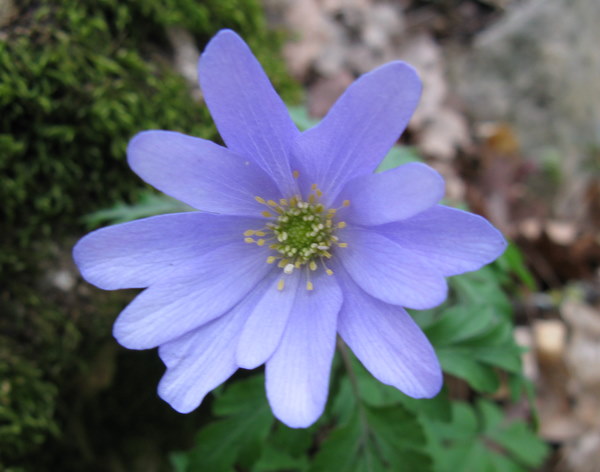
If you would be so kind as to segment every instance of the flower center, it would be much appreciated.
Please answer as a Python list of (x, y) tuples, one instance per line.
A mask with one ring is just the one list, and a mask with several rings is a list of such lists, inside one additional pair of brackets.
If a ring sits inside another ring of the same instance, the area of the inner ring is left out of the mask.
[[(308, 198), (304, 201), (301, 196), (294, 196), (289, 199), (281, 199), (277, 202), (270, 200), (265, 200), (259, 196), (255, 197), (256, 201), (268, 207), (260, 214), (269, 220), (264, 227), (258, 230), (250, 229), (244, 232), (245, 242), (264, 246), (267, 242), (273, 253), (267, 257), (266, 262), (270, 264), (278, 261), (278, 265), (283, 271), (283, 276), (291, 274), (294, 270), (303, 269), (307, 272), (307, 290), (313, 290), (313, 285), (310, 279), (310, 272), (318, 269), (320, 263), (328, 275), (332, 275), (333, 271), (328, 268), (325, 261), (332, 257), (331, 251), (333, 247), (347, 247), (346, 243), (340, 242), (335, 233), (336, 229), (345, 227), (346, 223), (342, 221), (336, 222), (336, 214), (339, 209), (332, 208), (328, 209), (319, 201), (323, 194), (314, 183)], [(283, 290), (286, 279), (282, 278), (278, 284), (278, 289)], [(347, 200), (343, 202), (342, 207), (346, 207), (351, 203)]]

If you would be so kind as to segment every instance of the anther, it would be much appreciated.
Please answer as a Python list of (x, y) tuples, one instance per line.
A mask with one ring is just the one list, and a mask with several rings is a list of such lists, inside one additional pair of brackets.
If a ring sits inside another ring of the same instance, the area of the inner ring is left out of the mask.
[(266, 202), (264, 199), (259, 196), (256, 196), (254, 197), (257, 202), (263, 204), (267, 203)]
[(276, 258), (275, 256), (268, 256), (266, 262), (269, 264), (271, 264), (275, 262)]
[(285, 274), (289, 274), (288, 275), (292, 273), (294, 269), (294, 265), (290, 263), (289, 263), (284, 267), (283, 271)]
[(312, 291), (314, 288), (314, 286), (312, 282), (311, 281), (307, 281), (306, 285), (306, 289), (309, 291)]
[(341, 228), (345, 228), (346, 227), (346, 223), (342, 221), (337, 223), (337, 227), (341, 229)]
[(350, 200), (344, 200), (342, 204), (343, 207), (347, 207), (350, 206)]
[(274, 216), (271, 213), (265, 210), (261, 212), (261, 215), (268, 218)]
[(244, 242), (249, 243), (253, 243), (256, 241), (253, 238), (247, 237), (245, 239), (244, 237)]
[(299, 172), (298, 170), (294, 170), (292, 173), (293, 177), (297, 179), (299, 176)]
[(245, 236), (251, 236), (255, 234), (255, 231), (253, 230), (247, 230), (242, 234)]
[(317, 265), (314, 261), (310, 261), (309, 266), (310, 270), (315, 271), (317, 269)]
[(280, 292), (281, 291), (284, 289), (285, 281), (284, 279), (281, 279), (278, 281), (277, 288)]
[(342, 243), (338, 243), (338, 246), (344, 248), (348, 247), (348, 244), (343, 242)]

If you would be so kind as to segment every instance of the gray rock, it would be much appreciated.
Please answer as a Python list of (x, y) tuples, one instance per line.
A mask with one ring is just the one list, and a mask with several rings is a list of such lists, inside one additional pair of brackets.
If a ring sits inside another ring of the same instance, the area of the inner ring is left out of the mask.
[(460, 92), (471, 115), (481, 121), (508, 122), (516, 129), (524, 155), (541, 163), (551, 156), (560, 156), (557, 164), (561, 179), (554, 206), (555, 216), (576, 220), (585, 218), (584, 194), (590, 180), (589, 165), (600, 147), (600, 55), (597, 48), (600, 43), (600, 2), (596, 0), (528, 0), (509, 9), (505, 17), (478, 37), (472, 50), (466, 52), (462, 60), (454, 61), (455, 86)]

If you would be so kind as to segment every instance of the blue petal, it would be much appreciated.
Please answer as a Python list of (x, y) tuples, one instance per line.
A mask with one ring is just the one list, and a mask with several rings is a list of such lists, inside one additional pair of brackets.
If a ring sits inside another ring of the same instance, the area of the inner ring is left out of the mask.
[(133, 138), (128, 147), (128, 161), (131, 167), (141, 178), (163, 192), (201, 210), (232, 215), (259, 216), (263, 207), (255, 200), (255, 196), (276, 200), (281, 195), (271, 178), (251, 160), (237, 155), (225, 148), (209, 141), (174, 132), (154, 130), (140, 133)]
[(440, 174), (430, 167), (420, 163), (409, 163), (379, 174), (372, 174), (358, 177), (348, 182), (341, 192), (339, 200), (349, 199), (351, 203), (344, 218), (350, 222), (362, 225), (379, 225), (409, 218), (433, 206), (441, 200), (444, 194), (444, 181)]
[(188, 263), (217, 248), (243, 239), (243, 232), (248, 229), (259, 228), (263, 220), (206, 214), (197, 212), (176, 214), (167, 214), (103, 228), (89, 234), (80, 240), (74, 248), (74, 259), (82, 275), (88, 282), (106, 290), (129, 288), (145, 288), (158, 281), (167, 279), (172, 274), (178, 271)]
[(199, 258), (189, 261), (184, 270), (179, 271), (166, 280), (156, 283), (136, 297), (132, 303), (122, 312), (115, 322), (113, 333), (116, 339), (125, 347), (132, 349), (148, 349), (158, 346), (176, 338), (222, 315), (243, 298), (273, 267), (265, 263), (266, 255), (265, 249), (243, 243), (228, 244)]
[(362, 76), (350, 86), (332, 108), (320, 124), (302, 134), (296, 141), (293, 154), (294, 160), (294, 167), (299, 169), (303, 185), (316, 183), (324, 193), (327, 204), (331, 203), (348, 180), (360, 175), (371, 174), (404, 130), (418, 102), (421, 91), (421, 82), (413, 68), (402, 62), (392, 62)]
[(460, 210), (439, 205), (409, 219), (377, 227), (372, 229), (389, 238), (421, 259), (423, 265), (428, 265), (446, 276), (454, 275), (469, 271), (474, 271), (491, 262), (503, 253), (507, 244), (502, 234), (485, 219), (480, 216)]
[(338, 328), (342, 338), (372, 375), (384, 384), (392, 385), (411, 397), (418, 398), (429, 398), (435, 396), (441, 388), (443, 380), (442, 372), (436, 355), (429, 341), (411, 317), (404, 309), (384, 303), (370, 296), (359, 288), (347, 277), (342, 277), (344, 296), (344, 303), (340, 312)]
[(340, 239), (349, 245), (345, 248), (339, 248), (336, 253), (341, 263), (356, 283), (369, 294), (387, 303), (417, 309), (426, 309), (431, 308), (443, 302), (447, 295), (447, 285), (443, 276), (428, 264), (423, 264), (422, 259), (398, 244), (372, 230), (353, 228), (349, 227), (339, 232)]
[[(253, 309), (244, 327), (238, 344), (236, 357), (238, 366), (248, 369), (253, 369), (265, 363), (278, 346), (294, 304), (297, 290), (300, 279), (300, 272), (296, 271), (289, 275), (284, 276), (281, 270), (276, 269), (270, 277), (270, 285)], [(286, 284), (280, 291), (277, 286), (282, 278)]]
[(228, 29), (220, 32), (210, 41), (201, 57), (199, 64), (199, 72), (200, 84), (208, 107), (219, 131), (228, 148), (237, 153), (252, 160), (266, 171), (273, 179), (285, 195), (292, 195), (297, 192), (289, 162), (289, 155), (292, 142), (300, 134), (287, 112), (286, 107), (273, 88), (267, 76), (247, 45), (237, 34)]
[(321, 272), (313, 277), (314, 291), (307, 291), (301, 286), (280, 345), (266, 364), (266, 382), (267, 396), (274, 414), (280, 421), (293, 428), (307, 427), (314, 423), (323, 412), (327, 398), (331, 364), (335, 349), (337, 317), (342, 301), (342, 293), (334, 277), (330, 277)]
[(179, 412), (188, 413), (199, 406), (206, 394), (226, 380), (238, 369), (235, 360), (235, 347), (243, 326), (255, 302), (251, 297), (247, 297), (228, 313), (172, 341), (160, 346), (159, 351), (160, 357), (167, 366), (167, 371), (162, 378), (158, 388), (159, 396)]

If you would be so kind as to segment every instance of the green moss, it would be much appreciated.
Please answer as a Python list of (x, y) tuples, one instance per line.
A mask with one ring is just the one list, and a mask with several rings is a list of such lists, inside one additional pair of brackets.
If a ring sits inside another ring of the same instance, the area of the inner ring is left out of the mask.
[[(218, 136), (205, 106), (192, 102), (186, 82), (170, 68), (166, 29), (171, 26), (185, 27), (194, 35), (200, 48), (218, 29), (232, 27), (247, 39), (276, 85), (287, 100), (298, 98), (298, 87), (288, 79), (278, 53), (282, 36), (267, 30), (258, 0), (93, 0), (22, 0), (15, 2), (20, 12), (16, 19), (0, 31), (0, 199), (2, 206), (0, 221), (0, 299), (3, 309), (0, 325), (0, 431), (0, 468), (4, 470), (90, 470), (91, 464), (103, 468), (96, 452), (107, 450), (80, 432), (93, 424), (94, 434), (108, 445), (115, 444), (105, 418), (93, 414), (90, 405), (102, 405), (106, 415), (119, 415), (123, 427), (136, 425), (125, 410), (112, 412), (128, 400), (112, 388), (109, 372), (114, 369), (116, 345), (110, 336), (110, 325), (127, 297), (94, 293), (87, 302), (76, 296), (40, 287), (41, 274), (47, 275), (49, 256), (56, 246), (64, 248), (61, 257), (68, 257), (69, 247), (64, 237), (83, 234), (82, 216), (122, 201), (133, 202), (143, 185), (125, 163), (127, 141), (138, 131), (155, 128), (170, 129), (218, 140)], [(155, 391), (157, 379), (138, 369), (152, 402), (157, 402)], [(162, 369), (155, 359), (154, 371)], [(79, 410), (77, 414), (70, 411), (75, 404)], [(64, 455), (64, 463), (55, 462)]]
[[(125, 165), (125, 149), (128, 141), (137, 131), (163, 127), (215, 139), (215, 130), (205, 107), (190, 101), (188, 88), (181, 77), (171, 71), (163, 53), (169, 50), (164, 31), (168, 25), (185, 25), (202, 43), (222, 27), (233, 27), (246, 36), (274, 78), (283, 76), (283, 66), (277, 55), (278, 37), (266, 29), (258, 2), (243, 0), (212, 0), (201, 2), (186, 0), (133, 0), (124, 3), (117, 0), (88, 2), (44, 0), (40, 2), (25, 1), (18, 24), (10, 25), (0, 46), (0, 171), (3, 177), (0, 187), (0, 199), (3, 203), (3, 222), (11, 231), (2, 231), (0, 266), (3, 273), (23, 270), (28, 267), (26, 255), (17, 250), (42, 237), (53, 237), (75, 229), (80, 215), (120, 200), (131, 201), (141, 182)], [(293, 93), (289, 80), (274, 80)]]
[(42, 444), (48, 435), (56, 435), (58, 430), (54, 415), (57, 387), (44, 379), (43, 372), (31, 362), (26, 359), (15, 354), (16, 348), (15, 344), (10, 338), (0, 337), (0, 401), (0, 466), (6, 461), (19, 457), (33, 450)]

